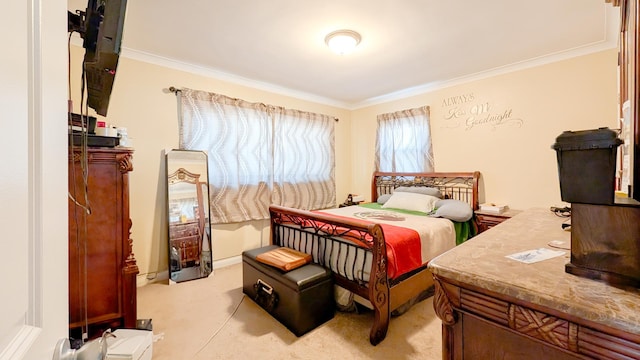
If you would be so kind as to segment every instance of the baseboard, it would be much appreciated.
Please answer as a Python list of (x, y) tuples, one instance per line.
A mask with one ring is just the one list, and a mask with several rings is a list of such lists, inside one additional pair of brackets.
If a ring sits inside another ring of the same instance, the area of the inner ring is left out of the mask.
[(213, 261), (213, 269), (218, 269), (233, 265), (238, 264), (242, 262), (242, 258), (241, 255), (240, 255), (232, 257), (223, 259), (215, 261)]
[(145, 274), (139, 274), (136, 279), (136, 286), (139, 287), (158, 282), (167, 282), (169, 278), (168, 274), (168, 270), (158, 272)]
[[(168, 270), (164, 270), (159, 272), (146, 274), (139, 274), (136, 280), (136, 286), (139, 287), (153, 283), (160, 282), (168, 282), (169, 278)], [(214, 270), (238, 264), (242, 261), (241, 255), (213, 261), (212, 266)]]

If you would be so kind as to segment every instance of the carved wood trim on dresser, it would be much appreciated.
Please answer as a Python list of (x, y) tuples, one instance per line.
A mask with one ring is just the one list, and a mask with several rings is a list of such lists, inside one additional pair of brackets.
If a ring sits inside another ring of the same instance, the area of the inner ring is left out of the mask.
[[(133, 249), (133, 242), (131, 235), (132, 224), (129, 211), (129, 173), (133, 170), (132, 149), (116, 148), (88, 148), (85, 159), (79, 147), (69, 148), (69, 250), (69, 329), (71, 338), (80, 339), (84, 332), (90, 339), (100, 335), (108, 328), (135, 328), (137, 319), (136, 276), (139, 272)], [(86, 185), (83, 177), (83, 167), (88, 168)]]
[(451, 360), (472, 359), (556, 359), (640, 359), (640, 289), (614, 287), (605, 283), (568, 274), (564, 270), (568, 255), (530, 264), (520, 263), (504, 256), (528, 249), (540, 248), (552, 240), (569, 240), (569, 233), (561, 229), (563, 219), (555, 216), (545, 209), (533, 209), (513, 218), (496, 229), (484, 233), (433, 260), (428, 266), (434, 275), (435, 292), (433, 309), (442, 322), (443, 359)]
[[(550, 313), (556, 313), (550, 310), (544, 311), (512, 301), (505, 300), (494, 294), (489, 294), (485, 291), (479, 292), (450, 284), (435, 276), (436, 290), (434, 306), (436, 314), (443, 322), (443, 359), (471, 359), (480, 358), (476, 348), (466, 352), (462, 343), (470, 338), (464, 338), (465, 333), (469, 335), (465, 328), (465, 322), (479, 321), (485, 323), (487, 329), (501, 329), (517, 337), (504, 337), (498, 340), (501, 346), (528, 349), (526, 355), (513, 357), (514, 353), (507, 351), (502, 352), (497, 345), (488, 352), (482, 350), (483, 356), (496, 356), (500, 353), (500, 358), (537, 359), (546, 359), (542, 354), (554, 354), (549, 349), (556, 349), (557, 353), (570, 359), (640, 359), (640, 337), (581, 320), (575, 321)], [(481, 347), (489, 345), (491, 339), (475, 332), (473, 336), (489, 342)]]

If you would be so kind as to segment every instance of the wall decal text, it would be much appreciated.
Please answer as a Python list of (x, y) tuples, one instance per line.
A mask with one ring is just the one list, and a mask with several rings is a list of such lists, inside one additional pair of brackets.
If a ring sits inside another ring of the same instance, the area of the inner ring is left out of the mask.
[(477, 98), (474, 93), (469, 93), (443, 99), (442, 105), (447, 128), (457, 128), (463, 125), (466, 131), (481, 126), (488, 126), (493, 130), (501, 126), (508, 125), (520, 128), (524, 123), (523, 119), (514, 116), (513, 108), (499, 109), (494, 109), (494, 106), (489, 102), (481, 102), (475, 101)]

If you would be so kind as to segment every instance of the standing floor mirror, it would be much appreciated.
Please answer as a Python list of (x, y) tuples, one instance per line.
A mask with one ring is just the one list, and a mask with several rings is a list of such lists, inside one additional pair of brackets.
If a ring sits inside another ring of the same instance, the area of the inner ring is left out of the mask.
[(208, 176), (207, 155), (204, 151), (181, 150), (171, 150), (166, 152), (167, 193), (168, 234), (169, 250), (169, 276), (170, 282), (180, 282), (207, 277), (212, 273), (212, 258)]

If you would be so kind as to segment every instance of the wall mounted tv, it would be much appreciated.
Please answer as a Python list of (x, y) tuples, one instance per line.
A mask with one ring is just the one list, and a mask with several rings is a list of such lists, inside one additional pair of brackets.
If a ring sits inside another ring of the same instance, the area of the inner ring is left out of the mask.
[(98, 115), (106, 116), (120, 54), (127, 0), (89, 0), (85, 11), (77, 10), (75, 14), (68, 11), (68, 32), (77, 31), (83, 39), (83, 45), (85, 52), (83, 63), (83, 76), (86, 82), (87, 96), (87, 105), (96, 111)]

